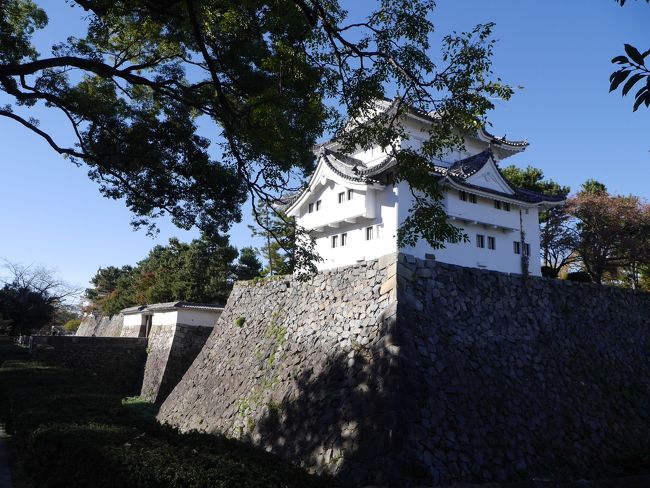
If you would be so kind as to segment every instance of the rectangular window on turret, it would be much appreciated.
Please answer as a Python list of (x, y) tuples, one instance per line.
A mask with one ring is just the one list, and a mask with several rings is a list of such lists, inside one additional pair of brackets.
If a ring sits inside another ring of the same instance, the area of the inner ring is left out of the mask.
[(312, 213), (314, 210), (314, 205), (313, 203), (309, 203), (308, 208), (308, 213)]
[(331, 247), (334, 248), (338, 247), (338, 235), (335, 235), (331, 237)]
[(321, 207), (321, 200), (318, 200), (316, 203), (316, 211), (319, 211)]
[(526, 243), (525, 243), (523, 248), (525, 257), (526, 256), (530, 256), (530, 244)]
[(514, 241), (513, 244), (513, 250), (515, 254), (521, 254), (521, 243), (518, 241)]
[(341, 240), (340, 244), (341, 246), (345, 246), (347, 243), (347, 233), (342, 233), (341, 236)]
[(468, 194), (468, 196), (470, 203), (475, 204), (477, 203), (477, 196), (474, 194)]
[(459, 193), (459, 197), (461, 201), (467, 201), (467, 193), (464, 191), (460, 190)]
[(487, 240), (488, 249), (493, 250), (495, 250), (495, 238), (491, 236), (489, 236), (488, 235)]
[(372, 240), (373, 238), (373, 228), (372, 226), (365, 228), (365, 236), (366, 240)]
[(510, 203), (506, 202), (503, 202), (503, 210), (507, 211), (509, 212), (511, 208), (510, 207)]
[(495, 200), (494, 203), (494, 208), (500, 210), (502, 207), (502, 202), (497, 200)]
[(485, 246), (485, 236), (483, 235), (477, 234), (476, 237), (476, 244), (478, 248), (484, 248)]
[(338, 194), (338, 202), (339, 204), (344, 202), (345, 200), (345, 192), (341, 192), (339, 193)]

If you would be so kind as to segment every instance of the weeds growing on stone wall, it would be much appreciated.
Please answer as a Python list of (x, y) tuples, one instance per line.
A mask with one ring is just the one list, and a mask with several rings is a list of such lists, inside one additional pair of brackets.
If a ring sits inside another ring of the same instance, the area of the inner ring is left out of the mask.
[[(278, 323), (282, 313), (282, 309), (273, 311), (263, 336), (268, 340), (265, 344), (257, 344), (252, 353), (262, 368), (261, 379), (257, 386), (253, 387), (247, 396), (236, 401), (236, 408), (238, 419), (233, 426), (232, 433), (235, 437), (249, 439), (257, 425), (252, 415), (257, 408), (263, 404), (268, 394), (281, 382), (280, 373), (277, 368), (286, 358), (286, 353), (283, 348), (287, 341), (287, 328)], [(280, 414), (281, 404), (271, 400), (266, 403), (267, 411), (269, 416), (278, 419)]]
[(137, 397), (123, 398), (117, 395), (103, 394), (101, 385), (79, 378), (69, 370), (55, 367), (46, 367), (27, 360), (23, 351), (6, 343), (0, 342), (0, 417), (13, 435), (14, 458), (16, 471), (24, 473), (29, 483), (40, 488), (67, 487), (103, 488), (126, 487), (179, 487), (199, 486), (222, 487), (256, 487), (319, 488), (338, 486), (333, 480), (310, 475), (275, 456), (245, 444), (219, 436), (195, 433), (181, 434), (171, 428), (161, 426), (155, 422), (156, 407)]

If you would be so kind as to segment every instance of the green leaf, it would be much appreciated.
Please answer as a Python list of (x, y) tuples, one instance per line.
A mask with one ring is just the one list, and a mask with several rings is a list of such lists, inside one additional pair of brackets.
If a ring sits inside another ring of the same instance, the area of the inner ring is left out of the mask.
[(635, 112), (644, 101), (645, 97), (650, 93), (647, 86), (645, 86), (638, 91), (636, 95), (636, 100), (633, 107), (633, 112)]
[(610, 87), (610, 92), (614, 91), (628, 76), (632, 72), (629, 70), (620, 70), (613, 73), (610, 77), (611, 84)]
[(629, 63), (629, 59), (625, 56), (624, 56), (620, 55), (622, 56), (617, 56), (613, 58), (611, 62), (613, 63), (620, 64)]
[(644, 65), (644, 58), (638, 50), (634, 47), (628, 44), (624, 45), (626, 52), (631, 59), (636, 63), (640, 65)]
[(646, 75), (638, 73), (630, 77), (628, 80), (625, 84), (622, 91), (622, 96), (625, 96), (636, 83), (636, 82), (648, 75)]

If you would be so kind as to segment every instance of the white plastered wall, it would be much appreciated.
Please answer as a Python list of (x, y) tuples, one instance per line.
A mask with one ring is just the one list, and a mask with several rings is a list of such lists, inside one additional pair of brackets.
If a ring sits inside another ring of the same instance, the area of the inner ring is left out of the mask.
[(139, 327), (145, 323), (146, 315), (142, 313), (137, 313), (133, 314), (128, 314), (124, 315), (123, 320), (123, 325), (129, 327)]
[[(477, 204), (460, 200), (457, 190), (452, 189), (445, 193), (444, 202), (448, 215), (459, 218), (450, 222), (461, 229), (469, 237), (469, 242), (445, 243), (445, 248), (435, 250), (423, 239), (419, 240), (415, 247), (405, 248), (401, 251), (424, 259), (426, 254), (433, 254), (438, 261), (463, 266), (494, 270), (510, 273), (522, 273), (521, 255), (514, 252), (514, 242), (521, 240), (520, 227), (524, 230), (526, 242), (530, 244), (530, 253), (528, 270), (531, 275), (541, 276), (539, 253), (539, 229), (537, 208), (524, 208), (511, 204), (510, 211), (494, 208), (494, 199), (477, 196)], [(409, 206), (407, 201), (407, 205), (401, 205), (400, 222), (405, 220)], [(484, 236), (484, 247), (480, 249), (477, 245), (477, 235)], [(488, 249), (488, 237), (495, 238), (495, 249)]]
[(177, 319), (179, 324), (188, 325), (210, 327), (214, 327), (222, 311), (217, 311), (189, 310), (182, 309), (179, 310)]
[[(324, 260), (316, 264), (319, 269), (328, 269), (334, 267), (351, 265), (359, 261), (374, 259), (396, 251), (397, 207), (397, 190), (393, 185), (389, 185), (382, 190), (371, 190), (374, 194), (370, 203), (373, 207), (371, 214), (375, 218), (359, 218), (354, 223), (342, 221), (336, 227), (326, 226), (322, 232), (312, 232), (316, 242), (316, 251)], [(332, 184), (320, 197), (323, 203), (320, 211), (332, 213), (342, 211), (342, 207), (351, 202), (338, 203), (338, 193), (345, 192), (347, 198), (347, 189), (344, 185)], [(366, 198), (363, 193), (355, 191), (351, 200)], [(373, 238), (366, 241), (366, 231), (367, 227), (372, 227)], [(347, 242), (345, 246), (340, 246), (342, 233), (347, 233)], [(338, 247), (332, 248), (332, 239), (334, 235), (338, 235)], [(333, 216), (327, 220), (338, 221), (339, 216)]]

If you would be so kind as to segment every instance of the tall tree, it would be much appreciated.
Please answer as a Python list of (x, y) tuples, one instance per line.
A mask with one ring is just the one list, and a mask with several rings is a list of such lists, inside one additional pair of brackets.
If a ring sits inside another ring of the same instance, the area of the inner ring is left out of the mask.
[(118, 313), (122, 309), (137, 303), (135, 295), (134, 284), (137, 274), (136, 270), (131, 266), (127, 265), (121, 267), (109, 266), (105, 268), (100, 267), (94, 277), (90, 280), (92, 287), (85, 290), (86, 298), (92, 302), (92, 309), (107, 315), (113, 315)]
[(26, 266), (6, 261), (4, 267), (8, 275), (4, 279), (0, 279), (0, 316), (5, 323), (5, 331), (10, 335), (25, 335), (49, 325), (53, 325), (59, 315), (63, 314), (67, 306), (65, 302), (78, 296), (79, 290), (57, 278), (53, 271), (42, 266)]
[(635, 196), (612, 196), (604, 192), (596, 192), (582, 191), (568, 201), (567, 211), (578, 220), (577, 229), (579, 237), (577, 251), (586, 270), (595, 282), (602, 283), (605, 275), (617, 276), (622, 268), (631, 270), (631, 279), (633, 286), (638, 286), (639, 278), (639, 268), (650, 263), (650, 207)]
[(186, 301), (202, 303), (224, 303), (227, 299), (237, 274), (238, 267), (234, 262), (238, 255), (238, 250), (229, 244), (227, 237), (209, 237), (205, 235), (188, 243), (183, 243), (172, 237), (168, 244), (155, 246), (144, 259), (134, 267), (129, 266), (101, 268), (91, 281), (94, 286), (86, 291), (86, 297), (93, 302), (94, 309), (108, 315), (112, 315), (129, 306), (175, 301)]
[(524, 170), (513, 165), (510, 165), (500, 170), (506, 179), (515, 186), (548, 195), (557, 195), (561, 194), (565, 195), (570, 192), (570, 187), (561, 185), (553, 180), (543, 178), (544, 174), (542, 170), (529, 165)]
[[(260, 202), (253, 210), (256, 221), (261, 221), (264, 225), (254, 226), (249, 226), (253, 236), (263, 237), (265, 244), (260, 248), (260, 252), (266, 263), (261, 273), (266, 276), (291, 274), (295, 272), (300, 273), (315, 266), (314, 262), (320, 259), (314, 252), (314, 241), (310, 236), (298, 235), (295, 219), (286, 216), (283, 211)], [(308, 250), (307, 254), (311, 256), (310, 263), (299, 262), (302, 254), (298, 252), (300, 245), (300, 239), (302, 239), (302, 250)]]
[[(155, 218), (167, 213), (182, 229), (196, 225), (208, 233), (225, 232), (241, 218), (241, 207), (247, 197), (274, 206), (285, 192), (297, 188), (313, 167), (312, 145), (324, 132), (335, 136), (347, 149), (380, 145), (398, 159), (409, 160), (400, 176), (421, 192), (400, 234), (401, 240), (423, 236), (433, 244), (460, 234), (440, 210), (440, 192), (427, 176), (435, 156), (462, 143), (462, 135), (483, 125), (495, 98), (508, 99), (513, 91), (491, 74), (492, 24), (478, 25), (473, 31), (444, 36), (438, 53), (431, 53), (433, 0), (392, 1), (378, 0), (370, 3), (366, 18), (352, 19), (337, 0), (70, 0), (88, 29), (82, 38), (71, 37), (48, 50), (33, 46), (32, 35), (48, 23), (46, 11), (31, 0), (3, 0), (0, 4), (0, 92), (11, 102), (0, 109), (0, 117), (11, 119), (44, 139), (54, 150), (78, 163), (85, 163), (104, 196), (124, 200), (133, 213), (133, 224), (152, 228)], [(398, 121), (409, 109), (437, 115), (421, 154), (401, 153), (394, 144), (404, 135)], [(67, 120), (74, 143), (66, 146), (28, 114), (36, 103), (58, 112)], [(397, 97), (392, 111), (378, 114), (376, 101), (388, 95)], [(309, 259), (300, 245), (293, 254), (297, 264)], [(197, 121), (216, 144), (197, 134)]]
[(262, 276), (262, 264), (258, 258), (258, 251), (252, 247), (245, 247), (241, 249), (235, 272), (238, 280), (248, 280)]
[(554, 207), (543, 213), (545, 214), (541, 223), (540, 240), (540, 250), (543, 264), (542, 271), (544, 276), (552, 278), (557, 278), (563, 270), (579, 261), (579, 256), (576, 251), (578, 244), (578, 235), (573, 220), (564, 207)]
[(581, 193), (607, 195), (608, 191), (606, 185), (596, 180), (592, 179), (588, 179), (581, 185), (579, 193)]

